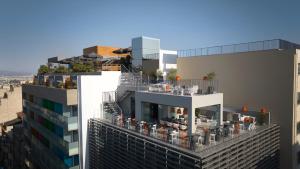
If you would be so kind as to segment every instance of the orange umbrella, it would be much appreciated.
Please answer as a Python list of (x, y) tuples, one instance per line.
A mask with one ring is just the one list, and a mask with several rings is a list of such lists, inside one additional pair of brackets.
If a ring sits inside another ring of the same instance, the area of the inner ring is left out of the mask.
[(242, 108), (242, 112), (248, 112), (248, 108), (245, 104)]

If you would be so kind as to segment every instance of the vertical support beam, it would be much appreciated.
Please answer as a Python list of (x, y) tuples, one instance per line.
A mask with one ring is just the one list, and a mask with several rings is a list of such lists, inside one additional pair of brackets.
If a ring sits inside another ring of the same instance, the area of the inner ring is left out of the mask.
[(188, 108), (188, 133), (190, 136), (193, 132), (194, 134), (196, 130), (195, 121), (195, 107), (191, 104)]
[(223, 125), (223, 99), (222, 102), (219, 106), (219, 114), (220, 112), (219, 123), (221, 125)]
[(143, 112), (142, 103), (139, 98), (136, 97), (135, 108), (135, 116), (137, 121), (141, 121), (142, 117), (142, 112), (143, 114), (142, 110)]
[(217, 116), (218, 120), (218, 125), (223, 125), (223, 105), (222, 104), (218, 104), (217, 107), (216, 113), (217, 111), (218, 114), (218, 118)]

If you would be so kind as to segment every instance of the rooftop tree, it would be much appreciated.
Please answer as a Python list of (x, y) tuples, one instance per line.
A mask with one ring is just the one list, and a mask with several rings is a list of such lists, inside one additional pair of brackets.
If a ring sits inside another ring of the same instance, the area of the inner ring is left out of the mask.
[(54, 73), (68, 73), (69, 71), (69, 69), (63, 66), (60, 66), (54, 70)]
[(94, 67), (93, 63), (85, 63), (85, 64), (81, 62), (77, 63), (74, 63), (72, 66), (73, 73), (74, 72), (92, 72), (94, 71)]
[(38, 74), (43, 74), (41, 75), (45, 74), (50, 73), (50, 70), (48, 66), (46, 65), (41, 65), (39, 69), (38, 70)]
[(176, 79), (177, 69), (170, 69), (168, 73), (167, 74), (167, 79), (173, 81), (177, 80)]

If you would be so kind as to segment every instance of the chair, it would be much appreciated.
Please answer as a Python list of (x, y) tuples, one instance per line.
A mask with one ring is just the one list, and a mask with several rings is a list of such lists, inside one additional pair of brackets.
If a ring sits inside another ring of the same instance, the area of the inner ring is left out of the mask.
[(200, 135), (197, 140), (197, 144), (198, 146), (202, 146), (204, 141), (204, 138)]
[(129, 130), (131, 126), (131, 118), (128, 118), (126, 122), (127, 122), (127, 126)]
[(216, 144), (216, 134), (210, 134), (210, 144)]
[(152, 124), (151, 131), (152, 135), (155, 136), (157, 135), (157, 125), (155, 123), (153, 126)]
[(197, 126), (200, 126), (201, 124), (201, 119), (199, 118), (197, 118)]
[(240, 124), (240, 128), (241, 130), (245, 130), (245, 125), (244, 124)]
[(144, 126), (144, 121), (141, 121), (140, 124), (140, 132), (141, 134), (144, 130), (143, 128)]
[(234, 128), (230, 127), (229, 128), (229, 132), (232, 137), (233, 137), (234, 132)]
[(170, 138), (170, 143), (173, 144), (176, 138), (176, 134), (172, 132), (171, 134), (170, 132), (171, 140)]

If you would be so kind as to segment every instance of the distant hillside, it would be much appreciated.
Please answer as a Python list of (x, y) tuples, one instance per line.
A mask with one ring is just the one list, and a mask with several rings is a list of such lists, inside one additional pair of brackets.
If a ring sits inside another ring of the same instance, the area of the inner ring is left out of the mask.
[(10, 71), (0, 70), (0, 76), (27, 76), (32, 75), (32, 73), (24, 72), (20, 72)]

